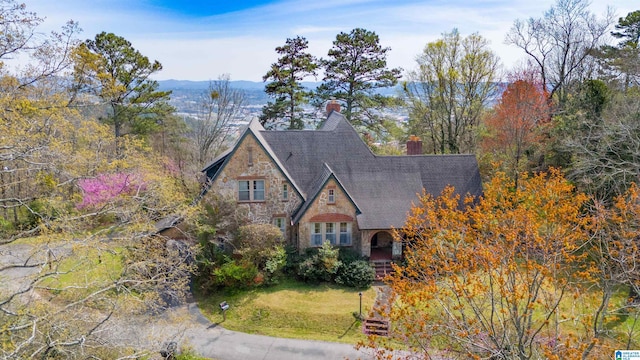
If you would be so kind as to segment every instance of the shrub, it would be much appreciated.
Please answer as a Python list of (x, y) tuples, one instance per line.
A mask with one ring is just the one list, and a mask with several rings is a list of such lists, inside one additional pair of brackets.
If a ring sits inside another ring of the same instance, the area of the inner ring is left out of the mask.
[(231, 260), (218, 245), (207, 240), (200, 240), (200, 250), (196, 258), (198, 268), (198, 272), (196, 278), (196, 282), (200, 290), (207, 294), (211, 293), (219, 287), (219, 285), (214, 274), (215, 270)]
[(287, 255), (284, 247), (280, 246), (276, 246), (271, 252), (268, 257), (265, 263), (263, 270), (266, 276), (265, 283), (270, 284), (277, 283), (277, 279), (282, 273), (283, 269), (286, 264), (287, 259)]
[(289, 245), (285, 246), (286, 258), (286, 262), (283, 268), (283, 272), (288, 275), (292, 276), (296, 276), (298, 271), (299, 264), (306, 258), (304, 255), (301, 255), (296, 247)]
[(365, 257), (364, 257), (356, 251), (351, 248), (340, 248), (338, 258), (342, 263), (344, 265), (360, 260), (365, 260)]
[(357, 260), (347, 264), (344, 263), (339, 267), (336, 278), (336, 283), (347, 286), (361, 289), (370, 287), (375, 279), (375, 271), (367, 261), (363, 260)]
[(219, 286), (231, 288), (243, 289), (251, 286), (258, 274), (258, 270), (252, 263), (246, 262), (237, 262), (233, 260), (224, 264), (212, 272), (215, 278), (215, 283)]
[(334, 249), (329, 242), (325, 242), (320, 248), (315, 251), (308, 251), (305, 259), (298, 265), (298, 275), (300, 279), (306, 282), (316, 283), (319, 282), (329, 282), (333, 280), (337, 271), (341, 264), (341, 263), (338, 259), (338, 249)]
[(281, 272), (286, 263), (286, 253), (283, 246), (283, 238), (280, 229), (270, 224), (249, 224), (238, 228), (237, 235), (233, 242), (235, 248), (234, 254), (240, 256), (243, 261), (251, 262), (262, 274), (264, 282), (268, 284), (273, 283)]

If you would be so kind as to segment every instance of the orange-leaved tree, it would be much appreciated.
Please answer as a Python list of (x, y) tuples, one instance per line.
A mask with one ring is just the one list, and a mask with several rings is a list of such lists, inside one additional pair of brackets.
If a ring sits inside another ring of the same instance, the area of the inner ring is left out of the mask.
[(517, 185), (503, 173), (499, 173), (487, 184), (482, 199), (462, 199), (449, 187), (437, 199), (425, 193), (413, 207), (403, 228), (397, 230), (395, 237), (406, 244), (405, 259), (386, 280), (391, 289), (390, 303), (382, 310), (393, 323), (391, 339), (371, 337), (366, 345), (375, 349), (378, 358), (387, 358), (400, 341), (408, 351), (407, 358), (514, 359), (574, 359), (610, 355), (610, 350), (591, 329), (593, 315), (598, 307), (599, 293), (586, 289), (594, 280), (585, 267), (592, 233), (593, 218), (584, 210), (589, 201), (588, 197), (575, 191), (557, 169), (533, 176), (523, 175)]
[(504, 170), (517, 181), (518, 174), (526, 170), (527, 156), (534, 153), (533, 148), (540, 137), (540, 127), (548, 121), (550, 116), (549, 105), (546, 99), (546, 93), (540, 84), (533, 77), (524, 73), (515, 76), (515, 80), (509, 83), (493, 110), (485, 119), (485, 124), (487, 132), (481, 143), (481, 147), (485, 153), (490, 154), (493, 159), (501, 163)]

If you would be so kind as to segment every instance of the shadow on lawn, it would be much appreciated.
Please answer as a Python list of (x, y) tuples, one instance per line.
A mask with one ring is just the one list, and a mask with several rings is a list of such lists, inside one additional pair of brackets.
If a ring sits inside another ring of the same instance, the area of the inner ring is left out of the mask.
[(338, 337), (338, 339), (341, 339), (351, 331), (354, 327), (354, 325), (359, 324), (360, 324), (360, 321), (356, 319), (346, 330), (343, 334)]

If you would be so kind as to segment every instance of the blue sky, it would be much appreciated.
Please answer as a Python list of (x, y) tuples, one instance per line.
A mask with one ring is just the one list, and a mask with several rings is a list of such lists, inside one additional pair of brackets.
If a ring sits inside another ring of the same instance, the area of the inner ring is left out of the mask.
[[(233, 80), (246, 80), (259, 81), (277, 57), (274, 48), (285, 43), (286, 39), (300, 35), (309, 39), (309, 52), (318, 57), (325, 56), (337, 34), (358, 27), (377, 32), (383, 46), (392, 47), (387, 59), (390, 66), (411, 70), (415, 65), (415, 57), (428, 42), (438, 39), (442, 33), (458, 28), (463, 37), (475, 31), (490, 40), (493, 51), (501, 58), (507, 69), (520, 61), (524, 56), (518, 48), (504, 44), (504, 37), (515, 20), (541, 16), (555, 1), (549, 0), (323, 0), (221, 1), (217, 0), (21, 0), (26, 2), (27, 8), (46, 18), (41, 30), (59, 29), (69, 19), (77, 20), (83, 30), (81, 38), (92, 38), (101, 31), (112, 32), (131, 41), (133, 46), (151, 59), (160, 61), (164, 68), (155, 79), (204, 80), (216, 79), (219, 75), (228, 73)], [(601, 16), (609, 4), (620, 17), (640, 7), (631, 5), (632, 0), (592, 0), (591, 11)]]

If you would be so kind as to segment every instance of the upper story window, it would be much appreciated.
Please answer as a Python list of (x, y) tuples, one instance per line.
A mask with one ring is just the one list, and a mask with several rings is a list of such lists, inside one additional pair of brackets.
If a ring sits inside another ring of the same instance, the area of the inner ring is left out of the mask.
[(249, 167), (253, 166), (253, 147), (251, 146), (249, 146), (247, 150), (247, 163)]
[(329, 204), (334, 204), (335, 202), (335, 190), (333, 189), (328, 189), (328, 195), (327, 200)]
[(238, 197), (239, 201), (265, 201), (265, 187), (264, 180), (241, 180), (237, 182), (239, 187)]
[(283, 185), (282, 183), (282, 200), (284, 201), (288, 200), (289, 196), (289, 189), (288, 184), (284, 183)]

